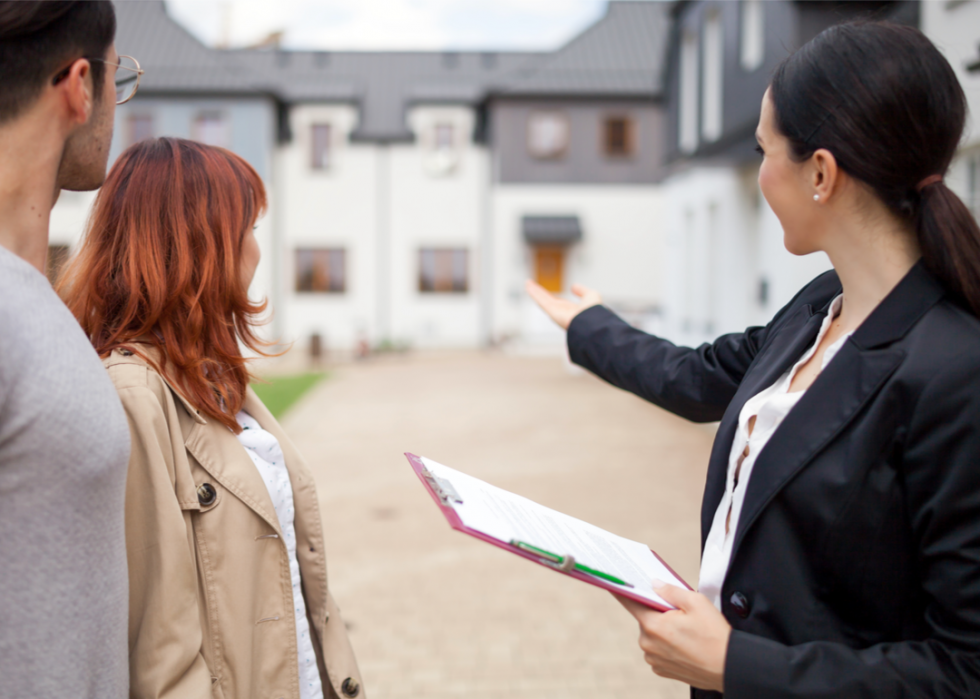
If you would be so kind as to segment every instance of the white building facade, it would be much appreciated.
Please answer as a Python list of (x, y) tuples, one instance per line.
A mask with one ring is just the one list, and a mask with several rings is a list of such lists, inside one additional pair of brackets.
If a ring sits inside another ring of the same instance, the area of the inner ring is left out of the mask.
[[(524, 295), (524, 279), (534, 278), (558, 293), (567, 293), (573, 280), (603, 289), (614, 308), (648, 326), (658, 318), (662, 288), (657, 259), (661, 253), (662, 69), (668, 22), (665, 4), (612, 1), (605, 16), (558, 51), (539, 53), (453, 52), (304, 52), (273, 49), (220, 51), (203, 46), (168, 16), (163, 2), (117, 2), (119, 51), (137, 56), (146, 71), (138, 96), (118, 110), (111, 159), (140, 139), (163, 136), (190, 138), (230, 148), (250, 162), (266, 182), (270, 206), (257, 231), (263, 254), (251, 294), (271, 300), (270, 338), (344, 352), (383, 347), (473, 347), (502, 344), (559, 351), (563, 338)], [(59, 258), (79, 239), (94, 194), (65, 194), (52, 218), (52, 258)]]
[[(215, 51), (202, 45), (167, 16), (163, 2), (117, 2), (120, 52), (136, 55), (147, 70), (138, 98), (119, 108), (111, 158), (141, 138), (171, 135), (227, 146), (254, 165), (269, 189), (270, 209), (257, 231), (263, 253), (252, 294), (271, 301), (270, 338), (345, 352), (381, 347), (474, 347), (500, 344), (559, 352), (563, 336), (524, 294), (527, 277), (565, 295), (575, 281), (602, 290), (607, 304), (635, 324), (688, 345), (766, 321), (813, 277), (830, 267), (825, 254), (796, 258), (784, 249), (780, 225), (760, 194), (753, 134), (768, 76), (783, 57), (830, 24), (867, 11), (866, 3), (699, 0), (679, 3), (611, 2), (604, 17), (557, 51), (537, 53), (453, 52), (304, 52), (272, 50)], [(951, 59), (976, 114), (980, 79), (977, 2), (922, 2), (921, 26)], [(93, 195), (65, 193), (52, 216), (52, 258), (63, 256), (80, 235)], [(980, 204), (980, 134), (974, 126), (948, 178), (976, 213)], [(919, 24), (920, 2), (877, 2), (878, 15)]]
[(673, 5), (671, 51), (667, 61), (667, 157), (669, 173), (663, 184), (665, 234), (663, 314), (663, 334), (680, 344), (695, 345), (726, 333), (765, 323), (809, 281), (832, 266), (823, 252), (798, 258), (784, 248), (782, 228), (763, 197), (757, 183), (760, 158), (754, 151), (754, 135), (762, 99), (773, 69), (793, 51), (831, 24), (853, 18), (872, 16), (916, 25), (919, 18), (919, 2), (851, 3), (792, 2), (783, 0), (741, 0), (734, 2), (700, 0)]

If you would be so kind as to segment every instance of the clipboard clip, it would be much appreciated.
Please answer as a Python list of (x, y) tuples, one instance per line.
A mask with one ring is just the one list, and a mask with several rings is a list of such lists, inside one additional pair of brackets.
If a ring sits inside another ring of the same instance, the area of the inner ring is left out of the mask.
[(449, 480), (435, 476), (427, 469), (423, 467), (421, 473), (423, 477), (443, 504), (450, 505), (453, 503), (461, 504), (464, 502)]
[(541, 562), (563, 572), (568, 573), (576, 569), (576, 562), (574, 557), (570, 555), (561, 556), (530, 545), (518, 540), (511, 540), (510, 544), (518, 549), (538, 556)]
[(540, 562), (550, 567), (565, 573), (570, 573), (575, 571), (591, 575), (625, 587), (634, 587), (631, 583), (609, 574), (578, 563), (572, 555), (561, 556), (513, 538), (509, 543), (519, 550), (538, 556)]

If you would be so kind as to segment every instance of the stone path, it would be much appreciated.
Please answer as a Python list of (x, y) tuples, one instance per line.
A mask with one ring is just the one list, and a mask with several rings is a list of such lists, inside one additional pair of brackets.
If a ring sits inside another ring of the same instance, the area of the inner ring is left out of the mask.
[(642, 659), (635, 622), (609, 594), (527, 562), (450, 529), (401, 454), (410, 450), (655, 548), (688, 582), (696, 583), (698, 566), (698, 510), (713, 428), (687, 423), (581, 372), (574, 373), (558, 359), (510, 356), (498, 353), (460, 352), (386, 357), (332, 368), (332, 378), (318, 386), (295, 406), (283, 423), (315, 470), (324, 519), (331, 587), (345, 614), (371, 699), (468, 697), (534, 699), (593, 697), (676, 699), (688, 696), (686, 687), (654, 676)]

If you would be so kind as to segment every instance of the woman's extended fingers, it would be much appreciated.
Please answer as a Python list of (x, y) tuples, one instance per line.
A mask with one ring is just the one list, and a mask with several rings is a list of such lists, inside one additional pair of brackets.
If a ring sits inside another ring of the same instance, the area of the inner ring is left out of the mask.
[(589, 307), (594, 305), (598, 305), (602, 303), (601, 295), (595, 290), (580, 284), (573, 284), (571, 288), (572, 292), (581, 299), (584, 306)]
[(574, 285), (571, 290), (582, 299), (581, 303), (557, 297), (532, 280), (526, 280), (526, 291), (537, 304), (551, 317), (554, 322), (564, 329), (567, 329), (573, 318), (588, 307), (601, 303), (601, 298), (597, 291), (578, 285)]

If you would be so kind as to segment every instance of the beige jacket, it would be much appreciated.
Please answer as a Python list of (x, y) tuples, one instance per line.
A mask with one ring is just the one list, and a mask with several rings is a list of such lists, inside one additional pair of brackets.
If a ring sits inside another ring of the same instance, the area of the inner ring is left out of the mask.
[[(296, 636), (288, 555), (272, 502), (260, 474), (234, 434), (227, 427), (204, 417), (140, 357), (119, 349), (103, 360), (128, 416), (133, 441), (126, 493), (126, 533), (130, 583), (129, 628), (131, 698), (299, 699)], [(365, 697), (361, 679), (341, 615), (328, 589), (322, 525), (312, 473), (273, 417), (250, 388), (244, 409), (280, 441), (293, 487), (298, 562), (325, 698)]]

